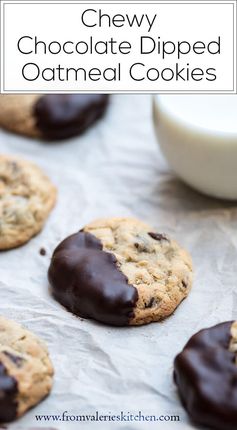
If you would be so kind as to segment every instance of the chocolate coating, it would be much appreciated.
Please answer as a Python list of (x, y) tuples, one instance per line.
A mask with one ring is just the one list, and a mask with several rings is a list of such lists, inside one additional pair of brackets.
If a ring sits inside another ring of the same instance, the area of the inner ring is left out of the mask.
[(123, 326), (128, 324), (130, 319), (134, 316), (134, 307), (138, 298), (138, 294), (136, 288), (128, 283), (126, 276), (118, 269), (116, 257), (113, 254), (103, 251), (101, 241), (91, 234), (86, 232), (81, 231), (64, 240), (56, 249), (54, 252), (48, 274), (54, 297), (69, 310), (77, 315), (87, 318), (92, 318), (101, 322), (119, 326)]
[(36, 118), (36, 126), (41, 132), (44, 138), (52, 140), (59, 140), (68, 138), (82, 133), (97, 120), (103, 116), (108, 104), (109, 95), (99, 94), (77, 94), (59, 95), (49, 94), (41, 97), (36, 103), (34, 109), (34, 114)]
[(231, 338), (231, 326), (233, 322), (229, 321), (215, 326), (211, 328), (200, 331), (191, 338), (182, 351), (176, 358), (174, 364), (174, 378), (177, 385), (182, 402), (190, 416), (195, 422), (220, 430), (235, 430), (237, 425), (237, 365), (235, 364), (236, 354), (229, 351), (229, 346)]
[(9, 422), (13, 420), (17, 417), (17, 405), (16, 398), (18, 390), (17, 389), (17, 381), (12, 377), (8, 375), (7, 370), (4, 365), (0, 361), (0, 422)]

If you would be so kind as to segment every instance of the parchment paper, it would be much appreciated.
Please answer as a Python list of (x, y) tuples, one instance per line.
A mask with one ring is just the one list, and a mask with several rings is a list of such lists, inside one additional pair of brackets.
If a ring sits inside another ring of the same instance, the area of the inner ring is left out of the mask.
[[(17, 422), (9, 426), (12, 430), (35, 427), (52, 427), (58, 429), (106, 429), (141, 430), (158, 429), (188, 429), (193, 428), (180, 404), (172, 378), (173, 359), (193, 333), (202, 328), (237, 317), (237, 212), (235, 203), (226, 203), (203, 196), (185, 186), (173, 175), (160, 153), (153, 131), (150, 96), (117, 96), (111, 97), (111, 105), (105, 118), (83, 136), (62, 143), (48, 144), (0, 131), (0, 144), (1, 152), (18, 154), (36, 162), (45, 170), (57, 186), (59, 191), (57, 205), (41, 234), (19, 249), (0, 253), (0, 273), (1, 289), (0, 313), (21, 323), (46, 340), (55, 368), (55, 382), (51, 395)], [(195, 280), (192, 292), (171, 317), (163, 322), (135, 328), (114, 328), (78, 318), (67, 312), (51, 298), (48, 290), (47, 271), (52, 251), (59, 242), (68, 235), (77, 231), (86, 223), (94, 218), (115, 215), (136, 216), (151, 224), (161, 232), (166, 232), (178, 240), (192, 254), (195, 271)], [(83, 415), (93, 414), (97, 411), (102, 414), (126, 412), (136, 413), (140, 410), (144, 414), (158, 415), (167, 414), (180, 415), (180, 422), (112, 422), (78, 423), (68, 422), (36, 422), (35, 414), (61, 414), (67, 410), (68, 414)], [(43, 246), (48, 254), (42, 257), (38, 252)]]

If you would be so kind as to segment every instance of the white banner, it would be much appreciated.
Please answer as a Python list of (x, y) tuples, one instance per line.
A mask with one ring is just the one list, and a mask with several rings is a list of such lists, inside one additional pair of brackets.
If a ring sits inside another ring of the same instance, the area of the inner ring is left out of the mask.
[(236, 1), (165, 1), (124, 2), (114, 1), (100, 2), (60, 1), (1, 1), (1, 93), (24, 93), (28, 92), (39, 93), (87, 92), (132, 93), (188, 93), (232, 93), (236, 92)]

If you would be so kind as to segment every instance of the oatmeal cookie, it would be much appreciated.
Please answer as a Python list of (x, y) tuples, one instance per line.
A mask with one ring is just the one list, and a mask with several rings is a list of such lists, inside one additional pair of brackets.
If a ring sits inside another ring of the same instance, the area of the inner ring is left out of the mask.
[(29, 409), (38, 403), (49, 394), (52, 386), (53, 376), (53, 369), (46, 345), (36, 336), (32, 333), (13, 321), (0, 317), (0, 418), (0, 422), (9, 422), (21, 416)]
[(54, 297), (72, 312), (87, 318), (93, 318), (99, 321), (120, 326), (127, 325), (138, 325), (160, 320), (170, 315), (183, 299), (187, 296), (192, 284), (192, 262), (188, 254), (174, 241), (163, 234), (155, 232), (151, 227), (138, 220), (130, 218), (109, 218), (95, 221), (85, 227), (79, 232), (66, 239), (58, 246), (54, 252), (49, 270), (49, 279)]
[(0, 155), (0, 250), (4, 250), (17, 247), (28, 241), (41, 230), (46, 220), (56, 201), (56, 189), (49, 179), (37, 166), (32, 163), (13, 156)]
[(101, 94), (75, 94), (59, 95), (55, 94), (41, 95), (30, 95), (0, 95), (0, 126), (10, 131), (32, 137), (36, 137), (48, 140), (59, 140), (82, 134), (91, 125), (104, 115), (108, 104), (109, 96)]
[(195, 334), (188, 342), (181, 353), (176, 357), (174, 365), (174, 376), (181, 400), (184, 406), (192, 420), (197, 423), (218, 430), (235, 430), (237, 421), (237, 322), (230, 321), (222, 323), (210, 328), (202, 330)]

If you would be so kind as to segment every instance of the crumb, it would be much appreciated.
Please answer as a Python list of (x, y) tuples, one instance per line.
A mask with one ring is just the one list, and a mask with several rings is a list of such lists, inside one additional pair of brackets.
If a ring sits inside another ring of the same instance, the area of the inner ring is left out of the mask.
[(46, 251), (45, 248), (41, 247), (43, 248), (40, 248), (39, 253), (41, 256), (45, 256), (46, 255)]

